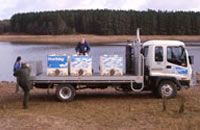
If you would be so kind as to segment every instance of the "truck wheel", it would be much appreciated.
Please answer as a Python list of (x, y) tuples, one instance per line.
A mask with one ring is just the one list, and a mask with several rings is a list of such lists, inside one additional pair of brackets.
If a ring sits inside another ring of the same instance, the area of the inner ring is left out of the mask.
[(59, 100), (64, 102), (65, 101), (70, 102), (68, 101), (72, 101), (75, 95), (75, 91), (74, 87), (69, 84), (63, 84), (65, 85), (61, 85), (57, 87), (56, 92), (56, 96)]
[(164, 97), (167, 98), (167, 99), (176, 97), (177, 91), (175, 87), (175, 86), (174, 82), (170, 81), (165, 81), (161, 82), (158, 88), (158, 93), (160, 98)]

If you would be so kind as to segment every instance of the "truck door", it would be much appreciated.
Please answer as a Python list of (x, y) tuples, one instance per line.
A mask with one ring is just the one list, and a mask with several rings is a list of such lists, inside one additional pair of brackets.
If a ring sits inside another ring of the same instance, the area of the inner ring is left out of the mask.
[(181, 46), (167, 46), (167, 59), (166, 64), (165, 68), (166, 67), (165, 71), (166, 75), (170, 76), (183, 78), (183, 76), (187, 76), (188, 74), (188, 70), (189, 72), (187, 65), (188, 67), (188, 64), (186, 56), (185, 48)]
[(164, 56), (164, 51), (163, 46), (155, 46), (153, 53), (154, 52), (152, 59), (154, 61), (152, 62), (151, 75), (153, 76), (157, 75), (155, 76), (162, 76), (165, 72), (164, 58), (163, 54)]

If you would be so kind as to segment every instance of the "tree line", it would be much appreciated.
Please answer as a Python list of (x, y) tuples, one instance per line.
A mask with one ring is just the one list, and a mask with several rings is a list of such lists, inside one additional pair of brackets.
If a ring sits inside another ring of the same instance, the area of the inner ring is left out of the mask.
[(185, 12), (179, 11), (175, 12), (161, 11), (147, 10), (149, 11), (137, 11), (131, 10), (127, 11), (121, 10), (110, 10), (104, 9), (106, 10), (71, 10), (55, 11), (43, 12), (21, 13), (13, 15), (10, 21), (11, 31), (16, 33), (35, 34), (51, 34), (55, 35), (60, 34), (87, 34), (110, 35), (135, 34), (137, 27), (141, 28), (142, 34), (147, 35), (200, 35), (200, 12)]
[(8, 20), (2, 20), (4, 21), (0, 21), (0, 34), (4, 33), (11, 32), (11, 30), (10, 21)]

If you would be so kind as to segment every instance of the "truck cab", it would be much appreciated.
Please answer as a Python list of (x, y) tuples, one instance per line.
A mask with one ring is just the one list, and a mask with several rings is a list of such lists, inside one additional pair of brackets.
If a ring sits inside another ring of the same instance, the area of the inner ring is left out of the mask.
[(190, 57), (185, 47), (184, 43), (180, 41), (166, 40), (152, 40), (142, 44), (142, 51), (144, 58), (144, 76), (145, 86), (151, 88), (155, 95), (162, 97), (164, 97), (171, 98), (176, 96), (177, 90), (179, 90), (183, 87), (189, 87), (192, 76), (192, 72), (191, 61)]

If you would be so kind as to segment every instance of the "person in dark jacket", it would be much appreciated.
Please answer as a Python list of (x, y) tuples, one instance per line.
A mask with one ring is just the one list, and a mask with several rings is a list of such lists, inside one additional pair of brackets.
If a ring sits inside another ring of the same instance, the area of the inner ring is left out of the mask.
[(29, 78), (30, 78), (30, 71), (31, 71), (28, 64), (22, 63), (21, 68), (15, 71), (14, 75), (16, 76), (17, 80), (17, 82), (22, 89), (23, 89), (24, 93), (24, 98), (23, 105), (24, 109), (27, 109), (28, 107), (28, 102), (29, 98), (30, 90), (32, 87), (32, 86), (31, 82)]
[(85, 39), (82, 39), (77, 45), (75, 49), (78, 56), (79, 55), (86, 55), (87, 56), (88, 55), (90, 51), (90, 47), (88, 41), (87, 43)]
[[(18, 56), (14, 64), (13, 71), (14, 73), (21, 68), (21, 58), (22, 57)], [(16, 82), (16, 93), (20, 92), (19, 91), (19, 86)]]

